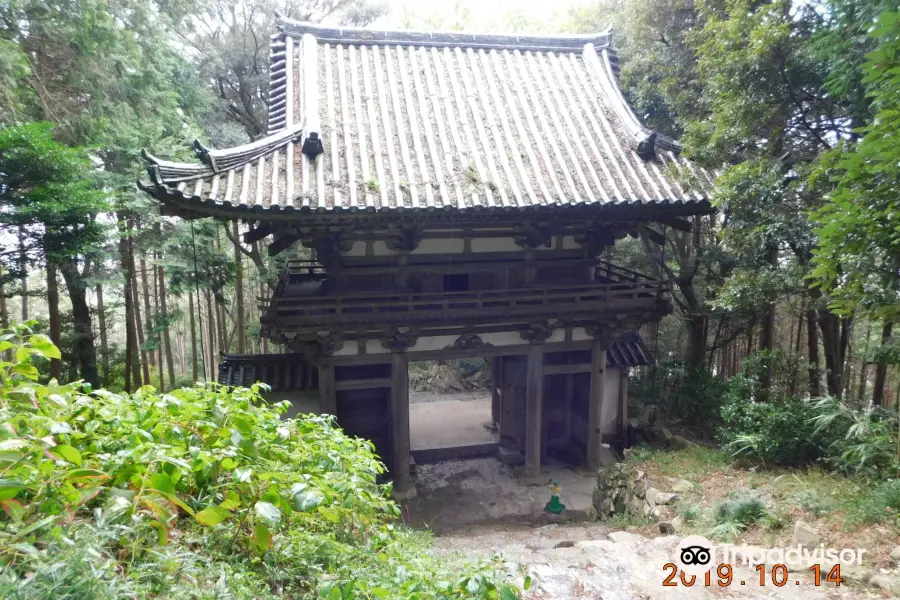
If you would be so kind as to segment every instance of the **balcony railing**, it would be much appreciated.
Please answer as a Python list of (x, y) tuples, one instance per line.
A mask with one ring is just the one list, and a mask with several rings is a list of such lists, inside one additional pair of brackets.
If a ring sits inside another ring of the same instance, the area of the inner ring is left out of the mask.
[(671, 288), (667, 281), (657, 281), (616, 267), (597, 274), (605, 282), (577, 285), (561, 285), (460, 292), (423, 293), (401, 292), (370, 292), (324, 296), (276, 297), (269, 306), (262, 307), (264, 325), (286, 320), (297, 326), (342, 323), (416, 322), (443, 321), (466, 317), (487, 321), (510, 316), (518, 317), (548, 313), (559, 314), (581, 313), (591, 315), (615, 308), (646, 308), (657, 305)]

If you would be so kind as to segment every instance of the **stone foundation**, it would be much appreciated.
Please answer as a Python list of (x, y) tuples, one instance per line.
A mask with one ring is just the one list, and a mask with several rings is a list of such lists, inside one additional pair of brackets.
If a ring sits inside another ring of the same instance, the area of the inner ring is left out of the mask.
[(605, 520), (618, 515), (640, 518), (649, 518), (658, 519), (660, 515), (659, 510), (648, 496), (648, 485), (645, 472), (635, 468), (627, 463), (621, 462), (608, 467), (601, 468), (598, 472), (596, 485), (592, 495), (593, 506), (599, 520)]

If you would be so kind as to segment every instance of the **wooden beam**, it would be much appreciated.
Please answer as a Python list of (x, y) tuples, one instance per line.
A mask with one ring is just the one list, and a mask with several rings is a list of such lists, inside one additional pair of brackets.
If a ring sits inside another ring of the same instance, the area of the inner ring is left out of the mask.
[(536, 479), (540, 476), (541, 460), (543, 375), (542, 363), (543, 359), (543, 347), (540, 343), (529, 346), (527, 353), (526, 416), (525, 451), (525, 477), (529, 479)]
[(628, 384), (629, 380), (627, 367), (622, 367), (620, 370), (619, 393), (619, 402), (620, 404), (619, 417), (621, 441), (623, 450), (627, 446), (628, 440)]
[(318, 365), (318, 372), (319, 388), (321, 400), (321, 409), (322, 413), (337, 416), (337, 400), (334, 367), (333, 363), (327, 363)]
[(392, 420), (392, 458), (391, 473), (393, 480), (393, 490), (401, 499), (410, 492), (411, 485), (409, 465), (410, 445), (409, 414), (408, 360), (406, 352), (397, 352), (392, 354), (391, 369), (391, 389), (390, 393)]
[(543, 372), (545, 376), (552, 375), (582, 373), (590, 373), (592, 370), (592, 364), (588, 363), (582, 364), (571, 364), (545, 365), (543, 368)]
[(356, 379), (344, 380), (336, 382), (336, 388), (338, 391), (349, 390), (372, 389), (373, 388), (387, 388), (391, 387), (392, 383), (390, 378), (375, 378), (373, 379)]
[(498, 356), (491, 358), (492, 391), (491, 408), (493, 426), (499, 431), (499, 425), (501, 418), (501, 397), (502, 375), (502, 358)]
[(267, 236), (273, 233), (275, 229), (271, 224), (261, 224), (243, 234), (244, 243), (250, 245), (265, 238)]
[(606, 351), (604, 345), (599, 341), (595, 341), (592, 352), (592, 364), (588, 412), (586, 454), (586, 464), (589, 469), (596, 470), (600, 468), (601, 438), (602, 434), (601, 411), (604, 400), (604, 384), (606, 369)]

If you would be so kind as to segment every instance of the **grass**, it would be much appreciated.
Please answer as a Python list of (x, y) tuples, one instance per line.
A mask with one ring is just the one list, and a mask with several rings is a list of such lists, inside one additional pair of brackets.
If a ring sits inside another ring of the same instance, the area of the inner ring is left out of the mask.
[[(665, 487), (665, 477), (684, 479), (696, 484), (691, 492), (681, 494), (676, 504), (668, 509), (682, 518), (681, 535), (699, 534), (727, 541), (776, 547), (789, 545), (796, 521), (803, 520), (822, 533), (822, 542), (840, 547), (861, 547), (869, 550), (870, 566), (880, 567), (890, 565), (889, 554), (900, 534), (900, 479), (876, 484), (818, 469), (765, 468), (745, 459), (735, 460), (725, 452), (714, 448), (698, 446), (683, 450), (667, 450), (635, 449), (630, 460), (638, 464), (658, 486)], [(656, 526), (645, 525), (646, 534), (656, 534)]]

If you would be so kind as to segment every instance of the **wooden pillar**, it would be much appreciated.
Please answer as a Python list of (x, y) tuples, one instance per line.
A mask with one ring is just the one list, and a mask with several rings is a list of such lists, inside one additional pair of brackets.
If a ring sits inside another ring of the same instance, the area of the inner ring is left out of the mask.
[(619, 411), (620, 423), (620, 433), (622, 446), (623, 450), (628, 445), (628, 389), (629, 375), (627, 367), (620, 367), (619, 396), (620, 407)]
[(604, 400), (604, 382), (606, 370), (606, 353), (605, 346), (599, 341), (595, 341), (592, 350), (592, 364), (588, 413), (588, 424), (586, 458), (586, 466), (593, 471), (600, 468), (601, 440), (601, 410)]
[(318, 365), (318, 379), (321, 402), (321, 413), (337, 416), (337, 406), (336, 387), (334, 366), (330, 363)]
[(525, 478), (536, 478), (540, 476), (542, 424), (543, 368), (543, 344), (532, 344), (529, 348), (527, 354), (526, 407), (525, 462)]
[(392, 461), (393, 491), (402, 497), (409, 493), (411, 486), (409, 465), (410, 443), (409, 414), (408, 363), (408, 355), (404, 352), (393, 352), (392, 357), (391, 380), (392, 444), (393, 448)]
[(498, 432), (501, 418), (501, 397), (502, 375), (502, 357), (498, 356), (491, 359), (492, 390), (491, 407), (492, 423)]

